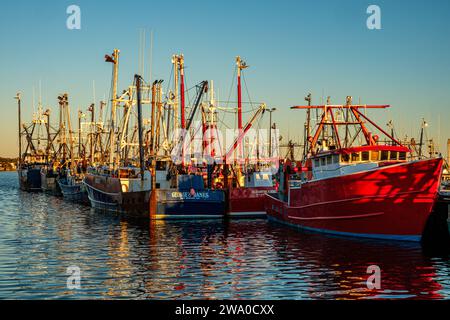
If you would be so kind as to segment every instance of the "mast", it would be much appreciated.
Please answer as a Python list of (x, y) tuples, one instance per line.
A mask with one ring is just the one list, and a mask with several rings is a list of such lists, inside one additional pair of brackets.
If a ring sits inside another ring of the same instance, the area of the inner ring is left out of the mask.
[(58, 97), (60, 109), (59, 112), (59, 147), (58, 151), (61, 152), (62, 150), (62, 160), (64, 164), (64, 166), (67, 159), (67, 137), (66, 132), (65, 115), (65, 111), (67, 98), (67, 94), (63, 94), (59, 96)]
[[(308, 141), (311, 133), (310, 128), (310, 110), (308, 107), (307, 112), (307, 118), (306, 122), (305, 131), (303, 151), (303, 159), (306, 159), (306, 157), (308, 153)], [(308, 103), (308, 106), (311, 106), (311, 99), (312, 101), (311, 93), (310, 93), (305, 97), (305, 101), (309, 102)]]
[(181, 108), (181, 128), (184, 129), (186, 128), (185, 117), (185, 91), (184, 86), (185, 88), (184, 79), (184, 57), (182, 54), (178, 56), (179, 69), (180, 73), (180, 88)]
[[(238, 125), (239, 135), (243, 134), (242, 133), (243, 128), (242, 121), (242, 103), (241, 82), (241, 71), (246, 68), (248, 67), (244, 61), (239, 56), (236, 57), (237, 73), (237, 88), (238, 108), (237, 112), (238, 120)], [(241, 157), (243, 154), (243, 146), (239, 144), (239, 148), (238, 157)], [(238, 174), (240, 175), (240, 170), (238, 170)]]
[(428, 125), (426, 121), (424, 120), (426, 119), (422, 119), (421, 133), (420, 136), (419, 153), (419, 159), (423, 158), (422, 157), (422, 152), (423, 138), (425, 126), (426, 128)]
[[(160, 144), (160, 140), (161, 120), (163, 114), (162, 93), (162, 85), (163, 80), (160, 80), (157, 85), (157, 91), (156, 98), (157, 102), (156, 104), (158, 111), (158, 115), (156, 123), (157, 123), (156, 131), (155, 135), (156, 139), (156, 143), (154, 144), (159, 147), (158, 148), (159, 150)], [(166, 150), (165, 155), (167, 152)]]
[[(345, 129), (344, 147), (348, 147), (348, 142), (349, 128), (347, 122), (348, 124), (349, 118), (349, 108), (346, 108), (346, 112), (345, 121), (346, 122)], [(347, 96), (346, 101), (346, 106), (352, 105), (351, 104), (351, 97)]]
[(15, 99), (17, 100), (18, 104), (18, 134), (19, 142), (18, 159), (19, 169), (21, 168), (22, 158), (22, 151), (21, 132), (21, 94), (19, 93), (17, 93)]
[(71, 160), (70, 165), (70, 169), (72, 169), (74, 164), (74, 147), (73, 145), (74, 141), (73, 136), (73, 132), (70, 119), (70, 107), (68, 101), (68, 96), (69, 95), (65, 94), (66, 100), (65, 99), (66, 107), (66, 115), (68, 124), (68, 128), (70, 145), (70, 154)]
[(137, 95), (138, 118), (138, 129), (139, 149), (140, 169), (141, 177), (142, 182), (144, 179), (145, 162), (144, 158), (143, 137), (142, 113), (141, 92), (141, 76), (140, 76), (136, 74), (135, 76)]
[(88, 109), (91, 113), (91, 117), (90, 134), (90, 160), (92, 166), (94, 162), (94, 140), (94, 135), (93, 128), (95, 128), (95, 105), (93, 102)]
[(118, 49), (114, 49), (112, 56), (106, 55), (104, 61), (113, 63), (114, 67), (113, 68), (113, 91), (111, 117), (110, 140), (110, 147), (109, 162), (110, 168), (115, 168), (116, 160), (114, 156), (115, 152), (115, 130), (117, 98), (117, 89), (118, 77), (119, 55), (120, 51)]
[(178, 74), (179, 56), (177, 55), (173, 55), (172, 61), (174, 70), (174, 91), (173, 112), (173, 117), (174, 121), (173, 122), (173, 127), (175, 131), (178, 127), (178, 105), (179, 101), (178, 84)]
[(154, 152), (155, 132), (155, 122), (156, 102), (156, 88), (158, 81), (159, 80), (155, 80), (152, 85), (151, 90), (151, 95), (152, 93), (151, 100), (151, 114), (150, 135), (150, 156), (152, 157), (154, 156)]
[(43, 115), (47, 117), (46, 124), (45, 122), (47, 133), (47, 139), (46, 154), (47, 162), (48, 164), (49, 160), (50, 151), (52, 147), (51, 133), (50, 130), (51, 130), (50, 123), (50, 109), (47, 109), (44, 113)]
[(237, 72), (237, 88), (238, 108), (238, 124), (239, 134), (242, 130), (242, 103), (241, 84), (241, 70), (247, 68), (247, 66), (245, 62), (241, 60), (240, 56), (236, 56)]

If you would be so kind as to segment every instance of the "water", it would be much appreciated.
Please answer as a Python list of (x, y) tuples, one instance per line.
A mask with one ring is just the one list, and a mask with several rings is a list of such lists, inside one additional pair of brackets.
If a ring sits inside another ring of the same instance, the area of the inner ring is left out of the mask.
[[(19, 299), (107, 299), (115, 298), (152, 299), (360, 299), (389, 298), (448, 299), (450, 295), (450, 261), (448, 257), (434, 258), (425, 256), (419, 244), (342, 238), (310, 233), (302, 233), (261, 220), (182, 222), (161, 222), (153, 223), (129, 220), (110, 214), (96, 212), (89, 208), (65, 202), (61, 199), (39, 193), (27, 193), (18, 190), (16, 172), (0, 173), (0, 298)], [(368, 265), (378, 265), (381, 269), (381, 290), (369, 290), (366, 285)], [(81, 289), (67, 289), (67, 268), (73, 265), (81, 269)]]

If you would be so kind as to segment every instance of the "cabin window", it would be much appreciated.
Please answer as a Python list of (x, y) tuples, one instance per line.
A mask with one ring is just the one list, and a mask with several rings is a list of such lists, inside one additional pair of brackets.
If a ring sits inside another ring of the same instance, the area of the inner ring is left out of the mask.
[(360, 153), (356, 152), (354, 153), (352, 153), (351, 156), (351, 161), (354, 162), (360, 161)]
[(349, 160), (349, 155), (347, 154), (341, 154), (341, 162), (348, 162)]
[(379, 155), (379, 151), (371, 151), (371, 160), (374, 161), (378, 161)]
[(362, 159), (360, 160), (365, 161), (369, 161), (369, 151), (363, 151), (362, 154)]
[(161, 171), (167, 170), (166, 169), (167, 162), (165, 161), (157, 161), (156, 164), (156, 170)]
[(381, 156), (380, 160), (383, 161), (385, 161), (389, 159), (389, 151), (387, 151), (383, 150), (382, 152), (381, 150)]
[(315, 167), (320, 167), (320, 163), (319, 159), (315, 159), (314, 162)]
[(326, 160), (327, 158), (327, 164), (329, 165), (333, 163), (332, 161), (332, 157), (331, 156), (327, 156)]
[(332, 160), (333, 158), (333, 163), (338, 164), (339, 164), (339, 156), (337, 155), (333, 155)]
[(391, 151), (390, 154), (390, 160), (397, 160), (398, 154), (399, 153), (395, 151)]
[(398, 160), (406, 160), (406, 152), (399, 152), (399, 155)]
[(327, 158), (324, 157), (320, 158), (321, 164), (321, 166), (325, 166), (326, 164), (326, 159)]

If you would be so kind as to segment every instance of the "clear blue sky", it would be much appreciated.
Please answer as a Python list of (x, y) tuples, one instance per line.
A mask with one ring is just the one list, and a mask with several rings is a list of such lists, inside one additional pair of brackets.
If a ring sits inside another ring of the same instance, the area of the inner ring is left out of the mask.
[[(213, 79), (222, 99), (228, 96), (234, 71), (235, 55), (241, 55), (251, 67), (246, 70), (246, 81), (254, 101), (263, 101), (279, 110), (274, 115), (284, 137), (299, 138), (305, 116), (302, 112), (289, 110), (290, 106), (304, 103), (303, 97), (310, 91), (313, 95), (313, 102), (320, 102), (323, 95), (330, 95), (334, 103), (343, 103), (347, 94), (368, 104), (386, 103), (394, 106), (390, 111), (374, 117), (384, 125), (390, 117), (396, 122), (397, 132), (418, 135), (420, 118), (425, 117), (431, 125), (430, 136), (440, 137), (442, 148), (450, 134), (450, 89), (450, 1), (351, 0), (339, 1), (258, 1), (254, 0), (188, 1), (89, 1), (81, 0), (63, 1), (2, 1), (0, 13), (0, 95), (1, 99), (0, 156), (14, 156), (17, 152), (17, 129), (15, 92), (22, 91), (25, 112), (29, 119), (31, 112), (32, 89), (42, 83), (43, 104), (54, 109), (54, 118), (57, 114), (56, 96), (63, 92), (69, 92), (72, 109), (80, 107), (85, 110), (92, 101), (92, 81), (95, 80), (97, 101), (109, 93), (111, 65), (103, 62), (103, 56), (117, 47), (121, 50), (121, 66), (120, 87), (126, 87), (138, 70), (139, 28), (146, 28), (154, 31), (153, 77), (169, 80), (170, 72), (170, 56), (175, 53), (185, 54), (188, 85), (192, 86), (199, 81)], [(382, 15), (382, 30), (367, 30), (366, 25), (366, 9), (371, 4), (380, 5)], [(67, 30), (66, 25), (66, 9), (71, 3), (81, 7), (82, 30)]]

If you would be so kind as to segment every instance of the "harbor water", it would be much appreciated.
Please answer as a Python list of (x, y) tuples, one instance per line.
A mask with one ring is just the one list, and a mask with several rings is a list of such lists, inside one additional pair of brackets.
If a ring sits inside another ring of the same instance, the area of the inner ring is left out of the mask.
[[(265, 219), (220, 221), (153, 222), (128, 219), (108, 213), (97, 212), (90, 208), (66, 202), (62, 199), (40, 193), (27, 193), (19, 190), (16, 172), (1, 172), (0, 177), (0, 299), (269, 299), (450, 299), (450, 257), (428, 257), (418, 243), (355, 239), (300, 232), (269, 223)], [(381, 289), (369, 289), (366, 282), (369, 276), (368, 267), (373, 265), (379, 266), (381, 273)], [(80, 288), (68, 287), (68, 269), (72, 266), (80, 269)]]

